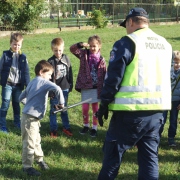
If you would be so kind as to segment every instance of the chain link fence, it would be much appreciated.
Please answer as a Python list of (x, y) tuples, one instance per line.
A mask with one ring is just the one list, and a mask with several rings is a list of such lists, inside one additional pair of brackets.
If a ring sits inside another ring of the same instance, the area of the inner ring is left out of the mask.
[[(139, 0), (139, 3), (129, 3), (129, 1), (123, 3), (119, 3), (118, 0), (112, 0), (107, 3), (92, 3), (88, 2), (89, 0), (86, 1), (86, 3), (80, 3), (79, 0), (76, 0), (76, 3), (69, 3), (67, 2), (63, 4), (63, 6), (67, 6), (69, 10), (66, 12), (61, 12), (60, 10), (56, 11), (51, 11), (50, 9), (50, 13), (45, 16), (41, 17), (40, 25), (36, 28), (60, 28), (60, 29), (64, 27), (77, 27), (81, 28), (81, 26), (87, 26), (89, 21), (90, 15), (93, 8), (98, 9), (102, 8), (106, 13), (106, 17), (109, 23), (110, 24), (114, 25), (118, 24), (118, 22), (123, 20), (126, 16), (131, 8), (136, 7), (142, 7), (148, 12), (150, 20), (151, 23), (164, 22), (179, 22), (179, 5), (175, 6), (171, 3), (165, 3), (167, 4), (159, 3), (142, 3), (142, 0)], [(14, 30), (10, 27), (2, 26), (4, 27), (0, 27), (0, 31), (7, 30)]]
[(79, 27), (88, 25), (88, 22), (90, 17), (89, 15), (93, 8), (98, 9), (102, 8), (106, 13), (106, 18), (108, 19), (109, 23), (113, 25), (118, 24), (118, 22), (123, 20), (126, 16), (131, 8), (136, 7), (142, 7), (148, 12), (150, 20), (151, 23), (164, 22), (179, 22), (179, 6), (174, 6), (174, 4), (164, 4), (158, 3), (154, 4), (146, 3), (138, 2), (140, 3), (122, 3), (116, 2), (119, 0), (115, 0), (108, 3), (65, 3), (65, 5), (69, 6), (71, 10), (70, 12), (66, 12), (66, 15), (63, 15), (59, 16), (59, 12), (54, 12), (53, 20), (52, 17), (52, 13), (47, 20), (47, 18), (42, 18), (41, 28), (52, 27), (60, 27), (58, 28), (67, 27)]

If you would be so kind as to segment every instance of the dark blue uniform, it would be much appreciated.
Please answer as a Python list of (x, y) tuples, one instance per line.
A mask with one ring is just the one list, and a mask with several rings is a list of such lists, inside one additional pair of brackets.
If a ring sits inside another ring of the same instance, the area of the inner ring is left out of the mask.
[[(138, 179), (145, 180), (157, 180), (159, 175), (158, 170), (158, 157), (159, 133), (159, 129), (162, 123), (162, 111), (114, 111), (109, 125), (109, 128), (106, 135), (106, 139), (103, 148), (104, 156), (103, 165), (99, 175), (98, 180), (113, 180), (117, 176), (118, 172), (122, 159), (122, 157), (126, 150), (130, 149), (132, 146), (137, 145), (138, 149), (138, 164), (139, 166)], [(128, 37), (124, 37), (115, 43), (111, 52), (109, 64), (107, 74), (108, 77), (105, 79), (105, 83), (101, 95), (101, 103), (108, 104), (114, 100), (115, 95), (121, 87), (121, 83), (123, 79), (126, 66), (131, 63), (133, 59), (135, 51), (135, 44)]]

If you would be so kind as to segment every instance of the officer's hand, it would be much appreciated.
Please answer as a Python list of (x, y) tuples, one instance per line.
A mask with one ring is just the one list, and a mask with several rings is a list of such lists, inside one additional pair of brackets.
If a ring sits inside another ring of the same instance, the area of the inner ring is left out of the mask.
[(58, 105), (54, 105), (54, 108), (57, 110), (63, 109), (64, 105), (62, 104), (56, 104)]
[(180, 103), (177, 107), (177, 110), (180, 110)]
[(24, 106), (26, 103), (27, 99), (25, 98), (24, 99), (23, 98), (21, 102)]
[(103, 117), (106, 121), (108, 118), (108, 104), (105, 104), (101, 103), (97, 112), (96, 111), (96, 116), (98, 119), (99, 124), (102, 128), (103, 124)]

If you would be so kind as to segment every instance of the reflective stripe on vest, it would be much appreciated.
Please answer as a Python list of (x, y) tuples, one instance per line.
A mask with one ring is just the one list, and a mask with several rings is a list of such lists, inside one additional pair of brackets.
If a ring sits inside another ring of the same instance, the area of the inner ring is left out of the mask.
[(115, 96), (115, 101), (109, 105), (109, 110), (165, 110), (171, 108), (171, 91), (170, 74), (172, 54), (172, 49), (170, 44), (162, 37), (156, 34), (148, 28), (145, 28), (128, 35), (128, 37), (134, 41), (136, 49), (134, 58), (130, 64), (126, 68), (123, 80), (120, 87), (119, 91)]

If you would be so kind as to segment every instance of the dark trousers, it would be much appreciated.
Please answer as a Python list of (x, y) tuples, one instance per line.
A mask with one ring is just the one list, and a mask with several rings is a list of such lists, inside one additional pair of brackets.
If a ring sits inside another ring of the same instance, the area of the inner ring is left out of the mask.
[(97, 180), (114, 180), (118, 173), (121, 164), (122, 158), (124, 153), (133, 146), (137, 144), (138, 152), (137, 156), (138, 158), (138, 164), (139, 168), (138, 173), (138, 180), (157, 180), (159, 176), (158, 165), (158, 147), (160, 139), (159, 136), (159, 130), (163, 120), (162, 113), (152, 112), (148, 111), (144, 112), (122, 112), (114, 112), (110, 123), (103, 149), (104, 155), (103, 164)]
[[(58, 100), (55, 96), (54, 98), (50, 99), (50, 103), (51, 107), (50, 112), (50, 130), (53, 131), (58, 129), (57, 116), (59, 113), (57, 114), (51, 113), (56, 110), (54, 107), (54, 105), (58, 104)], [(67, 111), (62, 111), (60, 114), (62, 120), (63, 128), (67, 129), (70, 128), (68, 113)], [(68, 89), (64, 90), (63, 89), (63, 94), (65, 101), (64, 107), (65, 105), (66, 107), (68, 102), (68, 98), (69, 90)]]
[[(169, 110), (170, 114), (169, 121), (168, 136), (170, 138), (174, 138), (176, 136), (177, 126), (178, 122), (177, 124), (178, 114), (179, 110), (177, 108), (180, 103), (180, 101), (172, 101), (172, 107), (170, 111)], [(168, 111), (164, 111), (163, 114), (164, 119), (164, 123), (162, 125), (160, 129), (160, 137), (164, 129), (164, 125), (165, 125), (167, 119)]]

